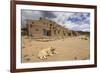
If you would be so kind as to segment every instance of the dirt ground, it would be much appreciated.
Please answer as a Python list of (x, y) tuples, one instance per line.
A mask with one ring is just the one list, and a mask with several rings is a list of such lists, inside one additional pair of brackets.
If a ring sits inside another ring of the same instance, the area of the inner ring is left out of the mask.
[[(60, 61), (75, 60), (84, 60), (89, 59), (89, 39), (80, 39), (84, 36), (73, 37), (69, 37), (65, 39), (63, 39), (52, 41), (44, 41), (46, 42), (37, 41), (34, 39), (30, 39), (26, 36), (22, 36), (22, 42), (21, 55), (21, 59), (22, 63), (33, 62), (38, 62), (53, 61)], [(54, 55), (53, 56), (49, 56), (47, 59), (41, 60), (37, 57), (38, 53), (41, 49), (48, 48), (50, 46), (51, 46), (57, 49), (55, 51), (58, 53)]]

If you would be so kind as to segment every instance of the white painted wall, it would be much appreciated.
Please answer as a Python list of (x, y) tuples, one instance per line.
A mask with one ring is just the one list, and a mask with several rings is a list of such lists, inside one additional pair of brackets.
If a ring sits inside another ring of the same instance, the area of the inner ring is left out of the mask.
[[(0, 73), (10, 73), (9, 68), (10, 70), (10, 0), (1, 0), (0, 3)], [(97, 9), (98, 13), (97, 17), (98, 19), (98, 67), (96, 68), (90, 68), (76, 69), (60, 70), (51, 71), (47, 71), (33, 72), (29, 72), (32, 73), (46, 73), (44, 72), (49, 73), (99, 73), (100, 71), (100, 44), (99, 46), (100, 40), (100, 32), (99, 34), (100, 28), (99, 29), (100, 25), (100, 1), (98, 0), (28, 0), (31, 1), (35, 1), (48, 2), (63, 3), (79, 4), (97, 5), (98, 7), (98, 11)]]

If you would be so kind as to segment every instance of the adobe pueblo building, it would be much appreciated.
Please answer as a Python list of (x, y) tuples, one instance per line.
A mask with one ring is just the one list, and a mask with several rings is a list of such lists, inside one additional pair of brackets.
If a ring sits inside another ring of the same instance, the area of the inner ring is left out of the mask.
[(44, 18), (40, 18), (39, 20), (27, 20), (27, 25), (26, 23), (27, 27), (28, 35), (32, 37), (32, 38), (39, 39), (43, 38), (50, 39), (50, 38), (53, 39), (59, 39), (63, 38), (63, 39), (67, 37), (76, 36), (80, 35), (78, 33), (78, 32), (70, 30), (60, 25), (55, 22)]

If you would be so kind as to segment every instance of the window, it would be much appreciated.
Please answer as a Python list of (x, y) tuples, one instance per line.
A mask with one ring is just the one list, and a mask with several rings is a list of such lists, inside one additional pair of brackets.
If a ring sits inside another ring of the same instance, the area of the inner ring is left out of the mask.
[(55, 27), (52, 28), (55, 29)]
[(42, 23), (45, 25), (45, 22)]
[(54, 30), (54, 34), (56, 34), (56, 30)]
[(64, 36), (67, 36), (65, 35), (67, 34), (63, 33)]
[(52, 26), (52, 24), (49, 25)]
[(34, 22), (31, 23), (34, 24)]
[(68, 33), (68, 36), (71, 36), (71, 33)]
[(36, 31), (39, 31), (39, 29), (36, 29)]
[(58, 30), (58, 35), (60, 32), (60, 30)]
[(31, 29), (32, 28), (32, 24), (30, 24)]

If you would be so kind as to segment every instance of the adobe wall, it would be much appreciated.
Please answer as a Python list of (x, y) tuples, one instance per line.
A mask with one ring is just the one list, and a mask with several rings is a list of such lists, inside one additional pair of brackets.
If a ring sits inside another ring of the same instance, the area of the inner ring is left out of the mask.
[[(67, 28), (63, 27), (62, 26), (57, 24), (57, 23), (46, 19), (40, 18), (40, 20), (27, 20), (27, 21), (28, 35), (33, 37), (36, 38), (65, 38), (69, 36), (78, 36), (78, 33), (74, 31), (68, 30)], [(44, 32), (45, 31), (47, 32)]]

